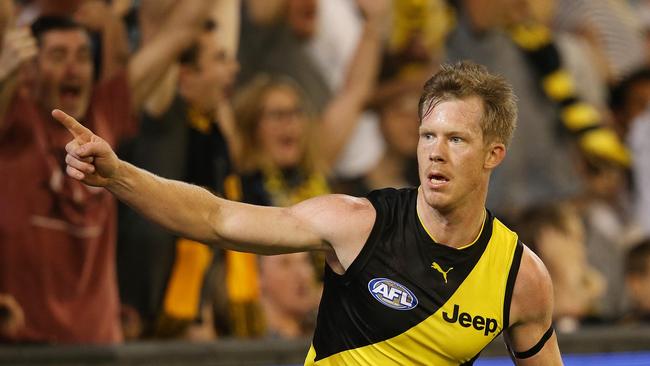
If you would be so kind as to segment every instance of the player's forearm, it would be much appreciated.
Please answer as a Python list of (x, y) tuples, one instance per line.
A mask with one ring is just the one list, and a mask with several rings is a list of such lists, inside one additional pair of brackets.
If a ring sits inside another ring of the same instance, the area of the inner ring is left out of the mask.
[(214, 243), (220, 239), (215, 232), (213, 223), (214, 215), (218, 209), (220, 199), (203, 188), (185, 183), (162, 178), (122, 161), (119, 166), (114, 178), (107, 187), (116, 197), (152, 221), (179, 235), (207, 243)]
[(248, 205), (219, 198), (201, 187), (159, 177), (125, 162), (120, 162), (119, 167), (106, 187), (119, 199), (153, 222), (179, 235), (205, 243), (215, 244), (228, 249), (265, 254), (280, 254), (312, 249), (323, 249), (323, 241), (291, 214), (289, 209)]

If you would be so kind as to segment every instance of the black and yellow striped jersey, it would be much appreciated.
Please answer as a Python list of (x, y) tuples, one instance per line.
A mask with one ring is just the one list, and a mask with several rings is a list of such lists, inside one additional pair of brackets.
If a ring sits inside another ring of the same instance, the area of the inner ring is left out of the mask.
[(385, 189), (372, 192), (367, 196), (377, 212), (376, 220), (369, 237), (359, 255), (342, 276), (326, 267), (324, 288), (313, 341), (304, 365), (471, 365), (481, 350), (507, 326), (510, 300), (523, 249), (516, 235), (488, 212), (480, 233), (474, 242), (458, 249), (436, 243), (421, 222), (416, 209), (417, 188), (400, 189)]

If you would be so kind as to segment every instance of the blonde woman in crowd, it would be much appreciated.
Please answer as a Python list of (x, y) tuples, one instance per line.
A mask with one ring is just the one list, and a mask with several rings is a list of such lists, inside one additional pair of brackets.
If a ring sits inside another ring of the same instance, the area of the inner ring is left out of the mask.
[[(360, 40), (340, 91), (328, 104), (321, 115), (316, 116), (298, 84), (286, 76), (260, 74), (252, 79), (236, 96), (234, 101), (235, 115), (242, 149), (238, 155), (238, 164), (241, 174), (240, 198), (243, 202), (265, 205), (288, 206), (319, 195), (329, 193), (330, 189), (326, 178), (338, 155), (355, 126), (375, 84), (380, 62), (381, 44), (381, 24), (387, 10), (388, 2), (359, 0), (358, 4), (366, 19)], [(246, 337), (263, 335), (267, 332), (261, 315), (258, 266), (256, 257), (251, 254), (226, 252), (226, 287), (228, 292), (230, 321), (233, 335)], [(322, 273), (323, 258), (315, 258), (318, 273)]]

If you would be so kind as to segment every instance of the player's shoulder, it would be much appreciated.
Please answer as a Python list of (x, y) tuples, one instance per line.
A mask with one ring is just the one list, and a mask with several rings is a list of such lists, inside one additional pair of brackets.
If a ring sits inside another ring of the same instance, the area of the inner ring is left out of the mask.
[(367, 197), (359, 197), (343, 194), (327, 194), (315, 198), (314, 202), (323, 207), (333, 211), (343, 210), (347, 212), (363, 211), (372, 209), (372, 205)]
[(329, 200), (329, 205), (337, 210), (341, 210), (353, 214), (360, 215), (362, 219), (374, 222), (378, 216), (389, 217), (397, 212), (404, 210), (408, 210), (410, 206), (415, 206), (417, 198), (417, 188), (413, 187), (407, 188), (384, 188), (372, 191), (363, 197), (356, 197), (339, 194), (330, 195)]
[(521, 262), (513, 290), (511, 310), (511, 324), (523, 322), (534, 321), (552, 316), (553, 302), (553, 287), (551, 278), (545, 266), (539, 257), (524, 245)]
[(300, 212), (302, 217), (307, 217), (312, 220), (329, 225), (344, 226), (348, 223), (358, 223), (359, 220), (363, 221), (374, 222), (375, 214), (375, 209), (368, 199), (363, 197), (358, 197), (342, 194), (327, 194), (304, 201), (292, 207), (291, 210), (295, 212)]
[(361, 251), (375, 224), (376, 210), (367, 198), (356, 197), (340, 194), (329, 194), (308, 200), (293, 207), (299, 217), (325, 242), (335, 251), (335, 259), (328, 258), (328, 262), (337, 273), (343, 273)]

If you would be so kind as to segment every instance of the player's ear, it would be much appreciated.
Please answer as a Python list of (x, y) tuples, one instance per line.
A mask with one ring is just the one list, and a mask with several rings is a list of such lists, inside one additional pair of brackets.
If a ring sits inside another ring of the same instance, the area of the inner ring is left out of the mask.
[(488, 144), (486, 151), (484, 165), (484, 169), (493, 169), (501, 163), (505, 157), (506, 153), (506, 148), (504, 144), (499, 142), (492, 142)]

